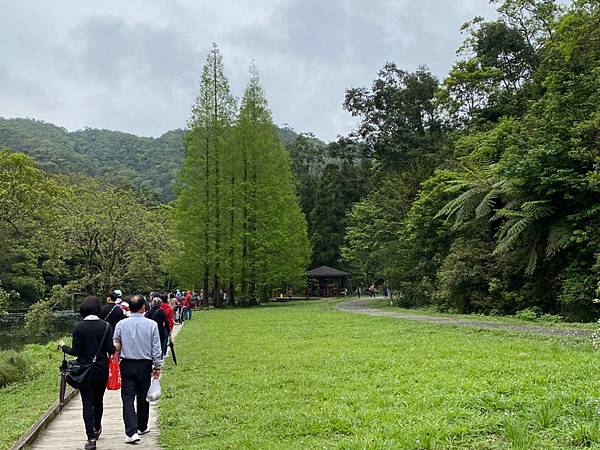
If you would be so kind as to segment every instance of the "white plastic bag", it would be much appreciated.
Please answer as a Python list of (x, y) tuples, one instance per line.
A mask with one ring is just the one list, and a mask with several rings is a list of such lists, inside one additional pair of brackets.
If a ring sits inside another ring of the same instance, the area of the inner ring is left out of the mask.
[(159, 400), (161, 396), (161, 390), (160, 383), (158, 379), (152, 378), (150, 387), (147, 393), (146, 400), (146, 401), (151, 402), (155, 402)]

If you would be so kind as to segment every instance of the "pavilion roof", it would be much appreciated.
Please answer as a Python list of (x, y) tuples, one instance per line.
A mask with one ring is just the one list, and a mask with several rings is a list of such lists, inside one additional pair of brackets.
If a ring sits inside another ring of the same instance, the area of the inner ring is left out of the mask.
[(323, 266), (316, 268), (306, 272), (306, 276), (317, 277), (345, 277), (350, 275), (349, 273), (336, 269), (326, 266)]

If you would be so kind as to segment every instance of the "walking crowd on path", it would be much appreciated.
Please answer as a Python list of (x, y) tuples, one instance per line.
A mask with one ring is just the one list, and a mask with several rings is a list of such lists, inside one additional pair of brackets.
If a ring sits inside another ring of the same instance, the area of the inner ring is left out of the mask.
[(106, 296), (106, 305), (102, 305), (96, 296), (87, 296), (80, 305), (81, 321), (74, 326), (71, 346), (66, 345), (64, 341), (59, 341), (59, 347), (65, 354), (76, 356), (76, 360), (63, 362), (63, 372), (67, 383), (80, 391), (83, 408), (83, 420), (87, 437), (84, 449), (94, 450), (102, 433), (103, 400), (106, 389), (121, 390), (125, 436), (124, 443), (136, 444), (151, 430), (148, 426), (150, 401), (156, 401), (160, 395), (158, 382), (170, 342), (174, 326), (192, 318), (192, 309), (202, 300), (202, 295), (195, 295), (192, 291), (152, 292), (148, 300), (140, 293), (125, 299), (121, 290), (114, 290)]

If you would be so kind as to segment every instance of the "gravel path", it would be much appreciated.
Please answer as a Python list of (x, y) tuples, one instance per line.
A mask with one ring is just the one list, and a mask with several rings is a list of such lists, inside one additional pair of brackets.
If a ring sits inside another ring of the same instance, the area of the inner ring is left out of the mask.
[(373, 299), (363, 299), (353, 300), (338, 304), (337, 309), (346, 312), (381, 317), (388, 317), (439, 324), (470, 327), (493, 330), (504, 330), (537, 334), (548, 336), (571, 337), (589, 337), (593, 332), (589, 330), (574, 329), (554, 327), (547, 327), (532, 325), (518, 325), (500, 322), (489, 322), (438, 316), (417, 315), (385, 310), (372, 307)]

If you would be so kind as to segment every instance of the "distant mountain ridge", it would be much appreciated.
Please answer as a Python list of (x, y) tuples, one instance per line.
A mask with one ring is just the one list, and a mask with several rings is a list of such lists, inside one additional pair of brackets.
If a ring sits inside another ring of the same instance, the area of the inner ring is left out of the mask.
[[(167, 131), (158, 138), (144, 137), (118, 131), (88, 128), (71, 132), (48, 122), (27, 118), (4, 119), (0, 117), (0, 148), (7, 148), (27, 154), (38, 162), (41, 168), (49, 172), (80, 173), (95, 177), (104, 176), (120, 177), (128, 179), (130, 183), (154, 193), (164, 202), (175, 198), (174, 185), (184, 153), (183, 141), (186, 130), (179, 129)], [(277, 129), (285, 146), (296, 138), (297, 133), (288, 127)]]

